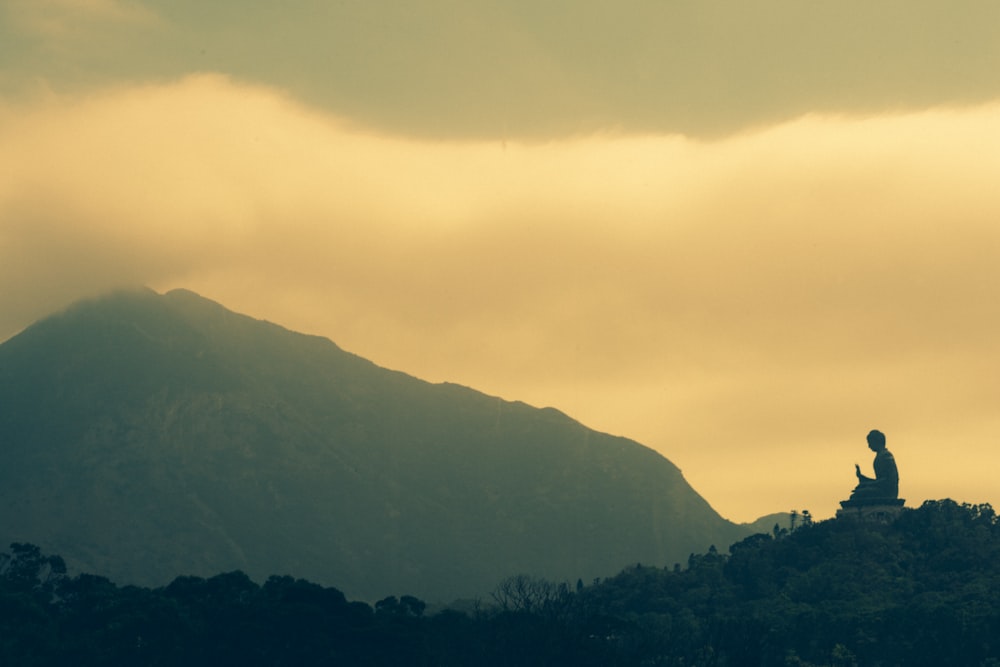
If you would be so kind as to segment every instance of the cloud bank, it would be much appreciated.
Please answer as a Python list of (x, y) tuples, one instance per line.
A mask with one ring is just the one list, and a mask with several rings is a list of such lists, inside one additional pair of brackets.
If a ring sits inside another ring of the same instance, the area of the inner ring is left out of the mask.
[(0, 107), (0, 335), (0, 340), (72, 299), (126, 284), (192, 288), (237, 310), (331, 338), (348, 350), (427, 379), (455, 381), (510, 398), (558, 407), (591, 426), (636, 438), (680, 464), (688, 478), (724, 515), (743, 520), (796, 502), (822, 517), (853, 485), (852, 463), (869, 459), (863, 438), (869, 427), (886, 430), (903, 472), (903, 495), (986, 501), (994, 486), (985, 473), (999, 462), (990, 445), (1000, 425), (994, 407), (1000, 397), (995, 341), (1000, 333), (1000, 192), (1000, 103), (865, 117), (812, 116), (718, 141), (696, 141), (677, 135), (600, 134), (553, 142), (430, 142), (385, 135), (314, 110), (276, 91), (205, 73), (167, 83), (115, 88), (80, 96), (44, 95)]
[(857, 0), (806, 4), (799, 0), (666, 2), (661, 0), (513, 2), (490, 0), (399, 2), (394, 0), (269, 2), (170, 0), (8, 0), (0, 5), (0, 91), (27, 89), (40, 82), (58, 89), (85, 90), (96, 86), (213, 71), (278, 86), (313, 105), (396, 133), (438, 138), (565, 137), (609, 127), (648, 132), (716, 137), (787, 120), (809, 111), (866, 113), (885, 109), (916, 110), (943, 103), (978, 104), (1000, 95), (996, 73), (1000, 68), (1000, 4), (982, 0), (915, 0), (875, 3)]

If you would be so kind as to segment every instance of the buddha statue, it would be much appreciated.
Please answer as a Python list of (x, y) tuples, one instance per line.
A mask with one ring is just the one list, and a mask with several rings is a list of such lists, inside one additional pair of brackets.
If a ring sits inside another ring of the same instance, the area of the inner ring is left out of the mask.
[(873, 430), (867, 434), (868, 447), (876, 453), (873, 465), (875, 477), (871, 478), (862, 474), (859, 466), (855, 464), (856, 474), (858, 482), (849, 499), (841, 502), (842, 507), (858, 507), (876, 505), (902, 505), (903, 501), (898, 498), (898, 486), (899, 478), (896, 463), (892, 454), (886, 447), (886, 439), (884, 434), (877, 430)]

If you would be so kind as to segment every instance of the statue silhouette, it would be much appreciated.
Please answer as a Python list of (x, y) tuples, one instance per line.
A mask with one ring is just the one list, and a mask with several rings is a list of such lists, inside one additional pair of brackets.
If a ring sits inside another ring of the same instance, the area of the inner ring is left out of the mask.
[(849, 499), (841, 502), (842, 507), (856, 507), (872, 505), (902, 505), (903, 501), (898, 498), (898, 488), (899, 476), (895, 460), (892, 454), (886, 447), (886, 439), (884, 434), (877, 430), (873, 430), (866, 435), (869, 448), (876, 453), (873, 465), (875, 477), (871, 478), (862, 474), (859, 466), (855, 464), (856, 474), (858, 482)]

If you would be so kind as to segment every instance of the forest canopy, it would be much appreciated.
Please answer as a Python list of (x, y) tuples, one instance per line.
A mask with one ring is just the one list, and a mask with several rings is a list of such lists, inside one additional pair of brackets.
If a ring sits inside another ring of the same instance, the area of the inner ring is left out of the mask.
[(293, 664), (412, 665), (999, 665), (1000, 658), (1000, 524), (992, 507), (942, 500), (905, 510), (888, 524), (839, 518), (751, 536), (721, 552), (713, 547), (705, 554), (692, 554), (686, 564), (638, 564), (604, 580), (555, 583), (521, 573), (498, 583), (492, 597), (454, 608), (428, 609), (425, 602), (409, 595), (391, 596), (371, 604), (349, 600), (338, 590), (288, 576), (272, 576), (259, 585), (238, 570), (209, 578), (179, 577), (161, 589), (121, 586), (95, 574), (68, 574), (61, 558), (28, 544), (13, 544), (0, 557), (0, 664), (37, 665), (288, 665)]

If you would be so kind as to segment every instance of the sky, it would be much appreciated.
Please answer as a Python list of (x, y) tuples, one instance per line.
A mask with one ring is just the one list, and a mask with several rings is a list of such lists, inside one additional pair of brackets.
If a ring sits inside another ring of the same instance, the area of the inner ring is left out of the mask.
[(587, 0), (265, 1), (0, 0), (0, 341), (75, 300), (124, 286), (186, 287), (240, 312), (328, 338), (373, 362), (434, 382), (453, 381), (507, 399), (557, 408), (592, 428), (633, 439), (666, 455), (720, 514), (737, 522), (792, 509), (829, 518), (855, 485), (854, 463), (872, 475), (866, 432), (881, 428), (901, 470), (900, 494), (912, 507), (929, 498), (1000, 504), (1000, 410), (1000, 4), (989, 0), (860, 2)]

